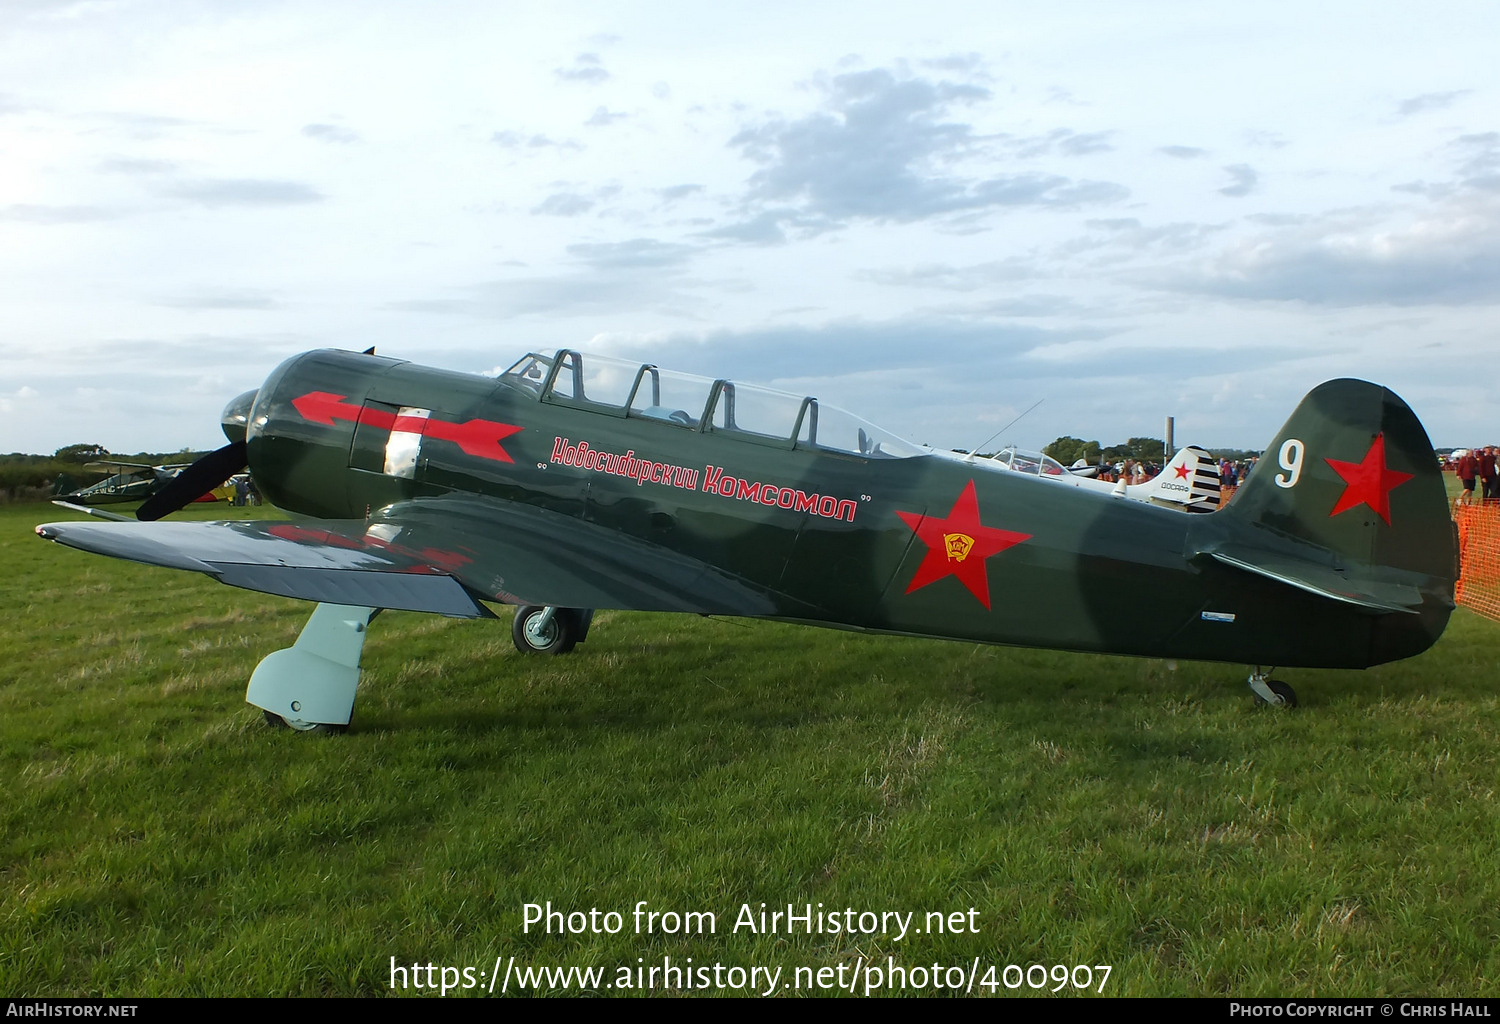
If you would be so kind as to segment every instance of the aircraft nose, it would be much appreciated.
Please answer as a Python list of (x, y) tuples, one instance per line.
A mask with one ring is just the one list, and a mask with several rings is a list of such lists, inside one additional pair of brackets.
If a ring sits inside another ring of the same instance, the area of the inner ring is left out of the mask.
[(246, 441), (247, 426), (251, 409), (259, 391), (253, 389), (236, 397), (226, 405), (221, 416), (221, 427), (227, 439), (232, 443), (242, 443)]

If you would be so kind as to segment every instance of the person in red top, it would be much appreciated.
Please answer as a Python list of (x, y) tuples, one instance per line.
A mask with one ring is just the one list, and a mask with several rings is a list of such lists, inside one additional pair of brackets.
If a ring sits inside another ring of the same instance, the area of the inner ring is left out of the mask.
[(1500, 498), (1500, 493), (1497, 493), (1497, 477), (1496, 450), (1494, 446), (1486, 446), (1480, 453), (1477, 458), (1478, 475), (1482, 483), (1482, 497), (1486, 502)]
[(1474, 499), (1475, 484), (1478, 471), (1478, 461), (1474, 454), (1472, 447), (1466, 454), (1459, 459), (1457, 466), (1457, 474), (1463, 486), (1463, 491), (1457, 500), (1459, 504), (1472, 504)]

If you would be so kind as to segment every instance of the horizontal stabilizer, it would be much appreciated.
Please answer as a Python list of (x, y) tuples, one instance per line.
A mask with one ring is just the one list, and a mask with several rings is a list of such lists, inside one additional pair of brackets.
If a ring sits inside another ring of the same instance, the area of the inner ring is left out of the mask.
[(1286, 554), (1228, 546), (1202, 553), (1224, 564), (1328, 598), (1360, 607), (1376, 614), (1393, 613), (1417, 614), (1423, 603), (1422, 590), (1414, 583), (1354, 578), (1345, 570), (1311, 562)]

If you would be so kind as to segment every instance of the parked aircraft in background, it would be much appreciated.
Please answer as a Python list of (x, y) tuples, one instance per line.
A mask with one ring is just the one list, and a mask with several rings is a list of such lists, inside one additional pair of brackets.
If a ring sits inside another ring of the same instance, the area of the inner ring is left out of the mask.
[(140, 501), (150, 497), (161, 490), (190, 464), (183, 464), (155, 466), (148, 464), (109, 460), (98, 460), (84, 465), (86, 470), (107, 472), (111, 475), (94, 484), (56, 495), (58, 500), (77, 504), (94, 505)]
[[(520, 650), (559, 653), (587, 637), (592, 608), (764, 617), (855, 630), (1084, 651), (1281, 666), (1362, 667), (1419, 654), (1441, 635), (1453, 607), (1456, 544), (1441, 476), (1424, 428), (1397, 395), (1373, 383), (1336, 379), (1304, 398), (1230, 507), (1202, 516), (922, 449), (817, 399), (570, 351), (525, 356), (497, 378), (443, 371), (371, 354), (324, 350), (292, 357), (224, 410), (227, 446), (197, 461), (138, 509), (138, 521), (50, 523), (36, 528), (43, 538), (98, 553), (207, 574), (227, 584), (319, 603), (295, 646), (266, 656), (253, 673), (246, 697), (273, 721), (302, 729), (342, 728), (351, 719), (365, 629), (378, 608), (491, 617), (490, 603), (519, 605), (512, 634)], [(307, 520), (155, 522), (247, 466), (268, 501)], [(1249, 684), (1267, 702), (1295, 704), (1292, 690), (1256, 667)]]
[(1132, 485), (1123, 480), (1113, 483), (1090, 478), (1062, 466), (1060, 462), (1042, 453), (1008, 447), (988, 457), (963, 458), (975, 465), (995, 467), (1032, 476), (1063, 485), (1089, 489), (1131, 499), (1176, 507), (1189, 512), (1209, 512), (1219, 508), (1220, 478), (1212, 455), (1200, 448), (1189, 446), (1179, 450), (1165, 468), (1152, 480)]

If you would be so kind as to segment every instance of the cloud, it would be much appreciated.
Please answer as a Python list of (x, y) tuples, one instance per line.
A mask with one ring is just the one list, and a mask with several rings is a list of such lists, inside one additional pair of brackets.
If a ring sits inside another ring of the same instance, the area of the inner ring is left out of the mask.
[(961, 73), (974, 77), (979, 77), (985, 74), (986, 62), (982, 54), (975, 52), (953, 54), (943, 57), (924, 60), (920, 62), (922, 66), (941, 71)]
[(1114, 147), (1107, 140), (1114, 132), (1108, 131), (1081, 134), (1069, 132), (1059, 143), (1059, 149), (1063, 154), (1073, 156), (1112, 151)]
[(306, 204), (321, 202), (325, 197), (310, 186), (299, 182), (262, 179), (199, 179), (182, 181), (159, 187), (159, 193), (212, 208), (231, 206), (273, 206)]
[(700, 232), (700, 237), (762, 245), (783, 244), (788, 240), (784, 225), (809, 235), (837, 226), (827, 218), (804, 215), (790, 206), (765, 209), (745, 219)]
[(1197, 159), (1208, 155), (1208, 150), (1196, 147), (1180, 145), (1170, 145), (1157, 148), (1159, 153), (1179, 159)]
[(1500, 191), (1500, 131), (1462, 135), (1449, 144), (1460, 155), (1461, 161), (1458, 169), (1461, 184), (1466, 187), (1488, 191)]
[(522, 148), (537, 149), (554, 148), (570, 150), (580, 150), (584, 147), (578, 142), (571, 140), (555, 140), (544, 134), (535, 134), (527, 135), (514, 131), (508, 130), (493, 133), (489, 141), (506, 149), (518, 149)]
[(968, 292), (1038, 276), (1036, 261), (1020, 257), (959, 267), (945, 264), (927, 264), (906, 268), (885, 268), (859, 270), (853, 275), (856, 279), (884, 286), (927, 288), (935, 288), (952, 291)]
[(1267, 230), (1236, 241), (1206, 266), (1192, 271), (1142, 276), (1163, 287), (1241, 299), (1291, 301), (1334, 307), (1439, 305), (1454, 306), (1500, 303), (1500, 131), (1459, 135), (1444, 148), (1452, 162), (1454, 177), (1444, 182), (1415, 181), (1392, 186), (1392, 191), (1424, 197), (1427, 203), (1351, 208), (1320, 215), (1257, 214), (1245, 219)]
[(1164, 287), (1241, 299), (1295, 301), (1328, 306), (1383, 305), (1459, 305), (1500, 302), (1500, 198), (1478, 200), (1471, 194), (1466, 201), (1447, 201), (1414, 214), (1382, 217), (1380, 211), (1348, 210), (1243, 240), (1225, 250), (1205, 271), (1157, 279)]
[(360, 136), (354, 131), (335, 125), (319, 123), (312, 123), (304, 126), (301, 130), (301, 135), (325, 142), (341, 144), (348, 144), (360, 141)]
[(19, 403), (28, 402), (41, 396), (37, 390), (27, 385), (24, 385), (17, 390), (9, 393), (0, 393), (0, 413), (10, 414), (17, 412)]
[(616, 243), (577, 243), (567, 247), (568, 253), (581, 263), (597, 269), (684, 267), (698, 250), (691, 245), (663, 242), (648, 238), (636, 238)]
[(171, 173), (178, 167), (174, 162), (162, 160), (119, 158), (110, 158), (100, 162), (99, 169), (107, 173), (137, 176), (146, 176)]
[(532, 214), (568, 217), (581, 215), (593, 208), (595, 204), (591, 198), (575, 193), (564, 192), (551, 194), (539, 204), (531, 209)]
[(1290, 144), (1282, 134), (1275, 132), (1263, 130), (1249, 130), (1243, 133), (1248, 144), (1261, 147), (1277, 149), (1284, 148)]
[(656, 190), (664, 203), (672, 203), (685, 198), (691, 195), (704, 193), (704, 186), (696, 184), (681, 184)]
[(27, 112), (36, 108), (35, 106), (9, 94), (0, 93), (0, 116)]
[(117, 212), (96, 206), (80, 205), (13, 204), (0, 208), (0, 221), (9, 221), (47, 225), (72, 224), (110, 220), (120, 216)]
[(630, 115), (624, 113), (610, 111), (604, 106), (598, 106), (584, 124), (595, 127), (608, 126), (617, 121), (625, 119)]
[[(611, 336), (610, 349), (688, 372), (773, 383), (778, 379), (833, 377), (854, 372), (912, 371), (926, 376), (949, 376), (952, 367), (963, 366), (967, 377), (1021, 370), (1030, 352), (1048, 345), (1092, 336), (1092, 332), (1080, 330), (1060, 331), (1031, 326), (999, 325), (946, 317), (915, 317), (884, 321), (846, 318), (819, 325), (792, 325), (637, 337)], [(1025, 367), (1035, 374), (1039, 366)]]
[(644, 237), (610, 243), (576, 243), (566, 248), (572, 267), (560, 273), (523, 278), (483, 282), (457, 289), (455, 294), (446, 297), (399, 301), (387, 304), (387, 308), (411, 312), (481, 316), (517, 316), (529, 314), (588, 315), (626, 311), (637, 314), (648, 308), (676, 310), (687, 300), (682, 288), (690, 283), (682, 274), (698, 248)]
[(1460, 97), (1471, 94), (1472, 90), (1465, 89), (1447, 92), (1422, 94), (1402, 101), (1397, 105), (1397, 113), (1404, 117), (1431, 110), (1445, 109), (1451, 106)]
[(1185, 251), (1202, 247), (1214, 235), (1225, 230), (1228, 225), (1191, 222), (1173, 222), (1149, 226), (1145, 225), (1137, 218), (1088, 219), (1084, 224), (1093, 234), (1064, 243), (1061, 247), (1063, 253), (1077, 253), (1107, 247), (1116, 247), (1138, 252), (1152, 251)]
[(1019, 140), (1015, 143), (1015, 156), (1027, 159), (1056, 152), (1066, 156), (1078, 156), (1111, 151), (1115, 148), (1107, 140), (1114, 132), (1106, 131), (1079, 134), (1069, 129), (1059, 128), (1038, 137)]
[[(887, 69), (838, 74), (823, 85), (825, 109), (797, 119), (774, 118), (740, 131), (729, 144), (760, 166), (748, 180), (741, 223), (718, 228), (711, 234), (749, 241), (783, 241), (787, 225), (806, 234), (831, 229), (858, 219), (905, 222), (997, 208), (1026, 206), (1067, 207), (1122, 200), (1129, 192), (1118, 184), (1075, 180), (1055, 174), (1027, 173), (986, 177), (964, 176), (954, 171), (965, 159), (976, 158), (976, 169), (983, 167), (989, 146), (968, 125), (948, 119), (955, 108), (990, 99), (990, 91), (977, 85), (899, 76)], [(1105, 145), (1102, 133), (1082, 137), (1066, 132), (1052, 143), (1073, 140), (1076, 149), (1087, 153)]]
[(160, 299), (155, 304), (172, 308), (193, 309), (271, 310), (279, 306), (267, 292), (250, 289), (221, 288), (217, 289), (204, 289)]
[(598, 55), (593, 53), (583, 53), (575, 57), (573, 65), (567, 68), (554, 69), (554, 75), (563, 81), (597, 84), (604, 82), (611, 77), (608, 71), (604, 69)]
[(1058, 316), (1065, 314), (1080, 315), (1089, 311), (1070, 297), (1043, 293), (1028, 293), (1021, 295), (997, 299), (966, 309), (967, 313), (989, 317), (1012, 318), (1037, 318)]
[(1259, 175), (1253, 168), (1246, 164), (1227, 165), (1223, 169), (1230, 174), (1234, 181), (1231, 185), (1222, 188), (1217, 191), (1223, 195), (1236, 198), (1248, 195), (1258, 183)]
[(1409, 193), (1423, 196), (1430, 199), (1442, 199), (1450, 196), (1456, 191), (1456, 186), (1450, 183), (1430, 183), (1423, 181), (1415, 181), (1391, 186), (1392, 191)]

